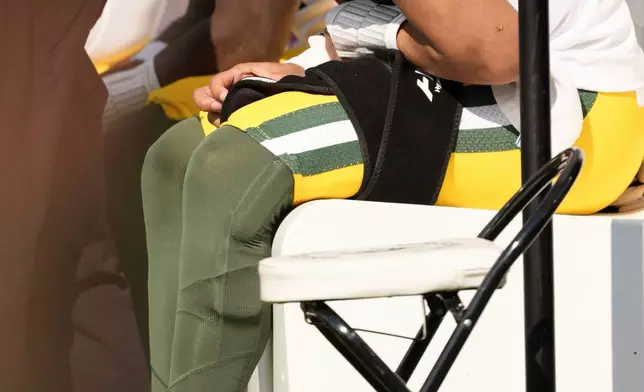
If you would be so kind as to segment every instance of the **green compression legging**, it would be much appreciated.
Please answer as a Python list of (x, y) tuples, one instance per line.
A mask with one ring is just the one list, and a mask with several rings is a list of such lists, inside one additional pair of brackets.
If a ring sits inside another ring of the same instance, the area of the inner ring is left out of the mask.
[(268, 340), (271, 324), (271, 308), (260, 301), (257, 265), (260, 260), (269, 256), (274, 232), (280, 220), (293, 205), (293, 174), (286, 164), (245, 133), (226, 125), (205, 138), (198, 119), (187, 119), (170, 129), (148, 151), (142, 173), (143, 198), (149, 255), (150, 340), (153, 391), (194, 392), (210, 391), (223, 392), (238, 392), (244, 390)]

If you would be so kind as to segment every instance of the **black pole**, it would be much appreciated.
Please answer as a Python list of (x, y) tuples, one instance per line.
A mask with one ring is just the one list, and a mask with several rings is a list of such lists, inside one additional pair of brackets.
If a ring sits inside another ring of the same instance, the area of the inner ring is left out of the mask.
[[(519, 0), (519, 8), (521, 115), (522, 177), (524, 182), (550, 159), (551, 140), (549, 42), (548, 0)], [(554, 302), (552, 226), (549, 224), (537, 240), (524, 255), (524, 287), (526, 383), (526, 392), (554, 392), (556, 388), (555, 384), (554, 325)], [(541, 198), (537, 198), (524, 212), (524, 222), (537, 211), (537, 205)]]

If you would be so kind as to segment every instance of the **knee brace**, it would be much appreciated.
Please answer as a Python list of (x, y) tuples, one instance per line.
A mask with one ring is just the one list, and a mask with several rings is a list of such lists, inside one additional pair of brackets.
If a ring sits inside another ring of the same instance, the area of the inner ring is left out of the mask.
[(336, 95), (359, 137), (365, 168), (362, 186), (356, 198), (366, 200), (421, 204), (433, 204), (437, 199), (451, 153), (455, 144), (462, 107), (459, 103), (461, 84), (432, 77), (417, 70), (397, 51), (389, 51), (345, 62), (329, 62), (307, 70), (305, 77), (289, 76), (277, 82), (268, 81), (255, 78), (242, 81), (231, 89), (223, 106), (221, 115), (223, 122), (237, 109), (271, 95), (286, 91), (299, 91), (315, 94)]

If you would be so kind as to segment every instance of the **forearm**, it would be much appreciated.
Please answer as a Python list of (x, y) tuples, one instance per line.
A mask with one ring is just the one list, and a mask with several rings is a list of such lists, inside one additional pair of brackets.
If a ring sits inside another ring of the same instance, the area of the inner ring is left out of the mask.
[(211, 21), (211, 33), (218, 69), (225, 70), (241, 62), (278, 61), (286, 44), (299, 2), (295, 0), (218, 0), (214, 15)]
[(412, 62), (428, 73), (448, 79), (475, 84), (504, 84), (518, 80), (518, 16), (513, 7), (505, 0), (433, 0), (429, 1), (411, 0), (395, 0), (410, 22), (404, 24), (398, 35), (398, 46), (402, 53)]

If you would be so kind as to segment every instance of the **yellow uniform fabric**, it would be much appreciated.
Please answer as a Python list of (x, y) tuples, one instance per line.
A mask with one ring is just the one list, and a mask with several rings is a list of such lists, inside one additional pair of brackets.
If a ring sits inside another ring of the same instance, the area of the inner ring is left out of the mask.
[[(635, 93), (599, 93), (595, 102), (585, 119), (582, 132), (575, 145), (584, 151), (585, 159), (582, 171), (577, 181), (557, 212), (569, 214), (592, 214), (608, 206), (622, 194), (632, 181), (642, 162), (644, 155), (644, 107), (639, 107)], [(498, 209), (519, 189), (521, 181), (520, 150), (499, 152), (463, 153), (452, 154), (437, 204), (445, 206), (491, 209)]]
[[(599, 93), (594, 104), (585, 119), (583, 130), (575, 145), (583, 150), (586, 158), (583, 169), (577, 182), (559, 209), (559, 213), (574, 214), (592, 214), (608, 206), (628, 187), (641, 165), (644, 154), (644, 108), (638, 105), (635, 93)], [(491, 209), (498, 209), (519, 189), (521, 181), (520, 150), (485, 152), (457, 152), (452, 154), (437, 204), (445, 206)], [(233, 114), (227, 124), (245, 130), (256, 128), (273, 120), (306, 110), (312, 115), (314, 106), (338, 101), (335, 97), (294, 92), (278, 94), (242, 108)], [(316, 199), (353, 197), (359, 189), (363, 178), (363, 165), (360, 163), (309, 175), (294, 173), (295, 183), (294, 205)], [(206, 116), (201, 117), (206, 135), (214, 130), (214, 126), (208, 122)]]

